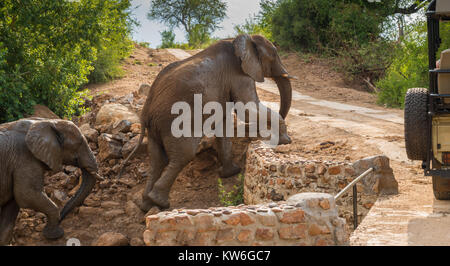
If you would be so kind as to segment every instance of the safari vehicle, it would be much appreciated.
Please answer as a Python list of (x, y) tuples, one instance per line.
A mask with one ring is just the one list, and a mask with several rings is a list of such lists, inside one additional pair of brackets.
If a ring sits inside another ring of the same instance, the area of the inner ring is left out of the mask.
[(405, 145), (408, 158), (412, 160), (423, 160), (422, 167), (426, 176), (432, 176), (433, 189), (436, 200), (450, 200), (450, 49), (442, 51), (440, 55), (440, 62), (436, 62), (437, 53), (440, 47), (441, 41), (439, 29), (440, 24), (450, 20), (450, 0), (433, 0), (426, 11), (428, 32), (429, 81), (429, 90), (425, 88), (417, 88), (409, 89), (405, 98)]

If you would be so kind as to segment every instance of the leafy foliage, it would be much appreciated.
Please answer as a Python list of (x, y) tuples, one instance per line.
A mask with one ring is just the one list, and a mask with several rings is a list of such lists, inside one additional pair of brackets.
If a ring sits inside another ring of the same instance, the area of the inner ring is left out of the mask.
[(272, 19), (266, 19), (271, 25), (272, 36), (274, 41), (283, 48), (306, 52), (325, 54), (336, 59), (337, 69), (346, 74), (348, 79), (376, 81), (385, 74), (386, 70), (391, 66), (397, 43), (393, 40), (391, 35), (397, 31), (399, 17), (393, 14), (410, 14), (418, 11), (425, 6), (426, 1), (406, 0), (383, 0), (381, 4), (374, 1), (346, 0), (338, 0), (334, 1), (322, 0), (309, 1), (303, 0), (279, 0), (273, 1), (265, 0), (268, 9), (266, 13)]
[(88, 77), (95, 81), (114, 76), (117, 69), (118, 61), (131, 50), (131, 42), (127, 41), (131, 25), (128, 10), (131, 3), (127, 0), (82, 0), (78, 1), (12, 0), (5, 0), (0, 2), (0, 84), (1, 91), (0, 100), (0, 122), (10, 121), (22, 117), (24, 113), (29, 113), (33, 104), (42, 104), (47, 106), (58, 115), (64, 117), (80, 114), (83, 110), (82, 106), (86, 92), (80, 90), (81, 86), (88, 82)]
[(383, 21), (384, 17), (380, 15), (380, 10), (376, 8), (371, 8), (363, 1), (346, 1), (340, 0), (336, 1), (318, 0), (314, 1), (294, 0), (283, 0), (277, 2), (277, 6), (273, 12), (272, 23), (273, 37), (282, 47), (317, 52), (326, 47), (339, 48), (351, 41), (355, 41), (360, 44), (364, 44), (372, 40), (380, 34), (380, 25)]
[(238, 35), (243, 33), (250, 34), (257, 34), (265, 36), (269, 40), (273, 42), (274, 40), (272, 36), (272, 19), (273, 13), (277, 7), (277, 3), (270, 0), (261, 0), (260, 5), (261, 10), (257, 15), (253, 15), (246, 19), (244, 23), (240, 25), (236, 25), (234, 28)]
[(396, 51), (396, 44), (394, 43), (383, 40), (379, 40), (377, 41), (360, 44), (355, 41), (349, 41), (336, 51), (335, 64), (337, 68), (335, 69), (345, 74), (347, 80), (351, 81), (355, 79), (364, 79), (368, 81), (375, 81), (383, 76), (392, 63), (392, 59)]
[(190, 46), (195, 46), (207, 42), (209, 39), (210, 34), (218, 28), (218, 24), (223, 20), (226, 14), (226, 2), (219, 0), (152, 0), (151, 7), (147, 17), (153, 20), (157, 20), (167, 25), (172, 28), (182, 26), (185, 30), (187, 34), (187, 38)]
[(211, 38), (208, 36), (201, 42), (193, 43), (195, 44), (191, 45), (188, 43), (181, 43), (175, 42), (175, 35), (172, 30), (168, 30), (161, 32), (162, 42), (160, 46), (157, 48), (174, 48), (186, 50), (199, 49), (204, 49), (219, 40), (218, 38)]
[(142, 47), (149, 48), (150, 48), (150, 43), (148, 42), (139, 42), (138, 45)]
[(175, 37), (176, 37), (174, 33), (170, 30), (166, 30), (162, 32), (161, 31), (162, 43), (160, 47), (161, 48), (173, 48), (175, 45)]
[(97, 47), (97, 58), (93, 65), (94, 69), (89, 76), (89, 81), (94, 83), (105, 82), (112, 79), (118, 78), (123, 76), (123, 72), (120, 66), (120, 61), (124, 58), (130, 55), (133, 48), (133, 42), (128, 38), (132, 25), (137, 24), (132, 20), (130, 19), (131, 15), (129, 10), (130, 4), (129, 0), (123, 1), (112, 0), (114, 1), (103, 1), (104, 6), (102, 9), (102, 13), (98, 13), (103, 29), (101, 33), (100, 43)]
[(232, 190), (228, 192), (226, 191), (220, 178), (218, 180), (219, 198), (221, 203), (225, 206), (236, 206), (243, 203), (244, 201), (243, 197), (244, 189), (244, 176), (241, 174), (239, 174), (239, 180), (240, 182), (238, 186), (234, 185)]
[[(428, 67), (428, 55), (427, 30), (426, 21), (420, 21), (410, 25), (406, 30), (410, 33), (403, 39), (401, 44), (395, 53), (394, 59), (384, 78), (379, 81), (377, 85), (381, 90), (378, 96), (379, 103), (392, 107), (403, 107), (405, 94), (409, 88), (422, 87), (427, 88), (429, 84)], [(438, 55), (438, 59), (440, 56), (440, 51), (450, 48), (450, 23), (441, 23), (440, 34), (442, 39), (442, 43)]]
[(22, 76), (22, 74), (18, 71), (11, 72), (8, 65), (5, 57), (7, 53), (7, 48), (3, 47), (3, 43), (0, 43), (0, 121), (11, 121), (18, 117), (22, 117), (22, 114), (30, 111), (32, 107), (35, 103), (33, 100), (23, 102), (22, 99), (32, 99), (31, 94), (24, 83)]
[(244, 23), (240, 25), (236, 25), (234, 28), (237, 34), (244, 34), (244, 33), (252, 35), (255, 34), (263, 35), (264, 36), (268, 39), (272, 41), (274, 41), (273, 40), (270, 29), (268, 28), (263, 27), (257, 17), (250, 17), (245, 20), (245, 23)]

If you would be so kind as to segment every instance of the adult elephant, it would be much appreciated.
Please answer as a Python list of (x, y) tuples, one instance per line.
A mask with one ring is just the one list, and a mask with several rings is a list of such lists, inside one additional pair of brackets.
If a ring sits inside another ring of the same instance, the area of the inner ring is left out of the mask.
[[(0, 125), (0, 245), (6, 245), (10, 242), (15, 222), (20, 208), (28, 208), (44, 213), (47, 217), (47, 224), (43, 231), (45, 238), (54, 239), (62, 237), (64, 233), (63, 229), (59, 226), (60, 221), (75, 207), (81, 204), (91, 191), (96, 182), (98, 166), (95, 158), (85, 138), (76, 125), (69, 121), (57, 119), (53, 120), (37, 118), (25, 119)], [(74, 196), (68, 201), (60, 214), (58, 206), (44, 193), (44, 171), (51, 170), (56, 173), (62, 170), (63, 165), (73, 165), (81, 168), (83, 173), (81, 186)]]
[[(201, 52), (189, 58), (171, 64), (161, 71), (151, 86), (147, 99), (141, 114), (142, 133), (139, 143), (135, 149), (124, 162), (124, 166), (142, 141), (147, 128), (148, 136), (148, 150), (150, 157), (150, 168), (149, 177), (142, 198), (141, 209), (145, 211), (156, 205), (162, 208), (169, 208), (169, 195), (170, 189), (178, 174), (195, 156), (201, 137), (175, 137), (171, 131), (172, 123), (176, 117), (171, 111), (176, 102), (187, 102), (193, 111), (195, 95), (201, 94), (203, 105), (208, 102), (218, 102), (225, 110), (227, 102), (255, 103), (258, 110), (253, 110), (259, 115), (259, 99), (257, 95), (255, 81), (263, 82), (265, 77), (269, 77), (275, 80), (279, 88), (281, 99), (279, 114), (273, 113), (269, 108), (267, 115), (269, 122), (271, 115), (275, 115), (279, 120), (279, 144), (287, 144), (291, 142), (287, 132), (284, 120), (288, 113), (291, 105), (292, 90), (287, 70), (283, 65), (275, 47), (271, 42), (259, 35), (252, 36), (244, 34), (232, 39), (227, 39), (220, 41)], [(219, 158), (222, 164), (220, 175), (224, 177), (232, 176), (240, 172), (240, 168), (232, 162), (232, 145), (230, 139), (224, 137), (216, 138)], [(203, 122), (207, 118), (203, 116)]]

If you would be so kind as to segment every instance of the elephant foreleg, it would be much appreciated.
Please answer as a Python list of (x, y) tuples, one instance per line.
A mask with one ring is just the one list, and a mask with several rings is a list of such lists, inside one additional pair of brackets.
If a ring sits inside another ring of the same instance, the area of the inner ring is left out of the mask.
[(62, 237), (64, 233), (63, 229), (59, 225), (60, 216), (59, 209), (55, 203), (43, 192), (31, 191), (25, 200), (19, 203), (19, 206), (23, 206), (26, 208), (30, 208), (36, 211), (43, 213), (47, 216), (47, 224), (43, 231), (44, 238), (52, 239), (56, 239)]
[(216, 138), (217, 149), (219, 160), (222, 164), (222, 167), (220, 171), (220, 177), (225, 178), (233, 176), (239, 173), (240, 173), (241, 169), (240, 167), (236, 165), (233, 161), (232, 144), (231, 140), (228, 138), (220, 138)]
[[(61, 238), (64, 234), (63, 228), (59, 227), (60, 215), (58, 206), (47, 196), (43, 190), (43, 171), (39, 165), (37, 167), (29, 166), (29, 168), (18, 169), (14, 176), (14, 197), (20, 208), (29, 208), (39, 212), (44, 213), (47, 217), (47, 224), (43, 232), (44, 237), (51, 239)], [(39, 183), (35, 181), (39, 179)]]
[(3, 206), (1, 207), (0, 212), (0, 246), (8, 245), (9, 244), (11, 240), (13, 235), (13, 231), (16, 219), (19, 212), (19, 207), (15, 201), (16, 200), (11, 200)]

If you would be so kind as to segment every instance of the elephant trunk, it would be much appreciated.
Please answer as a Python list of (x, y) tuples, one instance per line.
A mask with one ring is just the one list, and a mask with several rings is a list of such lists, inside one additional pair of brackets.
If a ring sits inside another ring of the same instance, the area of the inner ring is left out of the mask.
[(80, 205), (81, 205), (84, 200), (90, 193), (94, 186), (96, 182), (96, 177), (94, 174), (90, 173), (85, 169), (81, 167), (82, 173), (82, 182), (80, 186), (80, 187), (75, 194), (66, 204), (60, 214), (60, 222), (64, 219), (66, 215), (76, 207)]
[(280, 108), (279, 113), (283, 119), (285, 119), (289, 112), (291, 106), (292, 96), (292, 89), (289, 77), (279, 76), (273, 78), (277, 85), (280, 93)]

